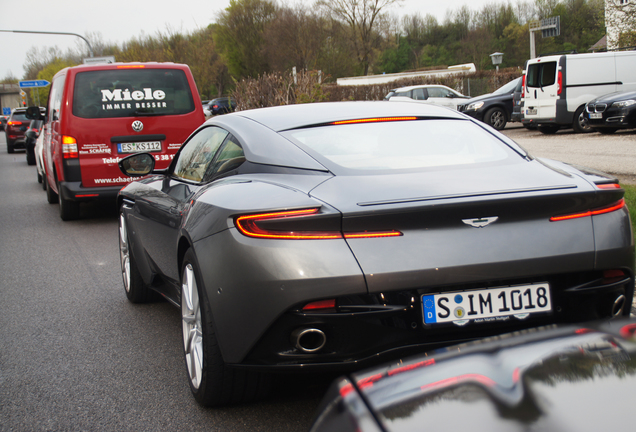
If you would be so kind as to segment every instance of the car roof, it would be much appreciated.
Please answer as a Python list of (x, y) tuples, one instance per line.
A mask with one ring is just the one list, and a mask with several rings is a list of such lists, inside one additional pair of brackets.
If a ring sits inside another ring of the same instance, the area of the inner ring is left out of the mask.
[[(289, 105), (241, 111), (222, 116), (228, 120), (238, 116), (255, 121), (277, 132), (292, 129), (321, 125), (336, 121), (382, 117), (409, 116), (460, 119), (466, 119), (462, 115), (455, 111), (431, 104), (423, 104), (411, 102), (391, 102), (390, 104), (385, 101), (353, 101), (349, 102), (327, 102), (308, 104)], [(224, 122), (222, 118), (216, 122)]]
[(425, 85), (417, 85), (401, 87), (390, 90), (393, 91), (407, 91), (419, 88), (425, 88), (440, 87), (455, 91), (449, 87), (444, 85), (438, 84), (427, 84)]

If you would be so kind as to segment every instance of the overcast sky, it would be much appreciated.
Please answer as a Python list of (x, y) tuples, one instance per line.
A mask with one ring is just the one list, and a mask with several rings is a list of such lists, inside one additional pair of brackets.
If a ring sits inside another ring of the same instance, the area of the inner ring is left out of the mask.
[[(5, 0), (0, 10), (0, 30), (26, 30), (77, 33), (85, 37), (87, 33), (100, 33), (105, 41), (120, 44), (143, 34), (154, 35), (159, 31), (165, 32), (167, 28), (179, 32), (190, 32), (214, 22), (218, 13), (229, 5), (229, 0), (179, 0), (171, 2), (151, 0), (107, 0), (103, 1), (87, 0), (30, 0), (20, 6), (16, 3), (8, 10), (9, 3)], [(10, 74), (21, 79), (24, 74), (25, 53), (33, 46), (44, 47), (58, 46), (64, 53), (70, 47), (87, 46), (81, 39), (73, 36), (39, 35), (0, 32), (0, 79)], [(388, 11), (400, 17), (404, 15), (418, 12), (423, 16), (429, 13), (437, 17), (440, 22), (444, 20), (447, 10), (455, 10), (466, 4), (473, 10), (479, 9), (483, 4), (503, 2), (505, 0), (403, 0), (402, 7), (392, 6)], [(306, 3), (313, 4), (314, 0), (289, 0), (286, 4)]]

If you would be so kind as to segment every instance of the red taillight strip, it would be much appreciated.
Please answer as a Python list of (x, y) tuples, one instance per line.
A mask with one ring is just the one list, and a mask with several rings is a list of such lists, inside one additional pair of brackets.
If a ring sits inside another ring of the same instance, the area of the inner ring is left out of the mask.
[(267, 231), (260, 228), (255, 224), (259, 220), (276, 219), (293, 217), (297, 217), (315, 214), (319, 211), (319, 208), (306, 209), (258, 214), (241, 216), (236, 218), (235, 223), (240, 232), (247, 236), (251, 237), (273, 239), (338, 239), (343, 237), (340, 232), (289, 232)]
[(348, 120), (332, 122), (331, 124), (334, 125), (352, 124), (365, 123), (389, 122), (398, 121), (402, 121), (417, 120), (417, 117), (411, 116), (409, 117), (392, 117), (372, 118), (362, 119)]
[(550, 221), (559, 221), (598, 215), (612, 212), (620, 209), (625, 206), (625, 200), (621, 199), (617, 203), (607, 207), (599, 209), (593, 210), (589, 210), (585, 212), (578, 213), (560, 216), (555, 216), (550, 218)]
[(344, 237), (348, 239), (363, 238), (370, 238), (391, 237), (402, 236), (403, 234), (398, 231), (393, 230), (389, 231), (366, 232), (352, 233), (344, 233)]
[(305, 305), (302, 309), (303, 310), (329, 309), (331, 309), (335, 308), (336, 303), (336, 299), (327, 299), (329, 300), (324, 300), (312, 302)]
[(317, 214), (320, 208), (310, 208), (297, 210), (274, 212), (240, 216), (235, 218), (235, 224), (241, 233), (249, 237), (269, 239), (307, 240), (338, 239), (344, 238), (349, 239), (394, 237), (404, 235), (399, 231), (394, 230), (380, 231), (348, 232), (343, 235), (340, 231), (287, 231), (265, 230), (257, 226), (257, 221), (298, 217)]
[(619, 189), (622, 187), (618, 184), (616, 183), (613, 183), (609, 184), (597, 184), (596, 186), (600, 189)]

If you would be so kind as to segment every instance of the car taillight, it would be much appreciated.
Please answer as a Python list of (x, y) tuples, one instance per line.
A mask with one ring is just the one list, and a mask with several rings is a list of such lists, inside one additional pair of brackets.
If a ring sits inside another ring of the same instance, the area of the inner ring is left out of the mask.
[(625, 207), (625, 200), (621, 199), (616, 203), (606, 207), (601, 208), (578, 213), (568, 214), (570, 215), (555, 216), (550, 218), (550, 221), (558, 221), (574, 219), (579, 218), (604, 214), (619, 210)]
[(78, 148), (76, 140), (74, 137), (66, 136), (62, 136), (62, 148), (63, 158), (66, 159), (78, 158), (79, 156), (78, 152)]
[(212, 108), (217, 109), (215, 108), (219, 108), (219, 106), (215, 104), (215, 105), (212, 106)]
[(7, 124), (10, 126), (18, 126), (22, 124), (22, 122), (18, 121), (9, 121)]
[(600, 189), (620, 189), (621, 187), (619, 184), (615, 183), (608, 183), (604, 184), (597, 184), (596, 186)]
[(557, 93), (559, 96), (562, 92), (562, 87), (563, 89), (562, 82), (562, 73), (560, 70), (558, 73), (558, 86)]
[(525, 73), (522, 77), (522, 90), (521, 97), (524, 98), (525, 96), (525, 84), (526, 78)]
[(278, 221), (292, 221), (297, 220), (303, 222), (307, 221), (306, 216), (317, 216), (319, 212), (319, 208), (304, 209), (287, 211), (280, 211), (239, 216), (235, 218), (235, 224), (238, 230), (244, 235), (250, 237), (266, 239), (303, 240), (314, 240), (368, 238), (390, 237), (401, 236), (401, 232), (393, 230), (380, 231), (347, 232), (343, 234), (340, 230), (323, 230), (319, 229), (315, 230), (307, 229), (307, 224), (298, 225), (298, 229), (293, 229), (289, 223), (283, 228), (274, 229), (271, 225), (266, 227), (267, 222)]

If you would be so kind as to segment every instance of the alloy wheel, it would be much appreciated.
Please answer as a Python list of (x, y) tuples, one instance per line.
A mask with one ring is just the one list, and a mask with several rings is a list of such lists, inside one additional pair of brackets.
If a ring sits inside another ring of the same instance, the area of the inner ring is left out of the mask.
[(181, 301), (183, 338), (185, 357), (189, 375), (192, 385), (197, 390), (201, 383), (203, 368), (203, 341), (201, 311), (198, 292), (197, 284), (192, 264), (188, 263), (184, 269), (182, 280), (182, 297)]
[(119, 238), (120, 248), (120, 257), (122, 274), (125, 291), (129, 292), (130, 290), (131, 273), (130, 268), (130, 251), (128, 245), (127, 229), (124, 215), (123, 212), (120, 216)]

